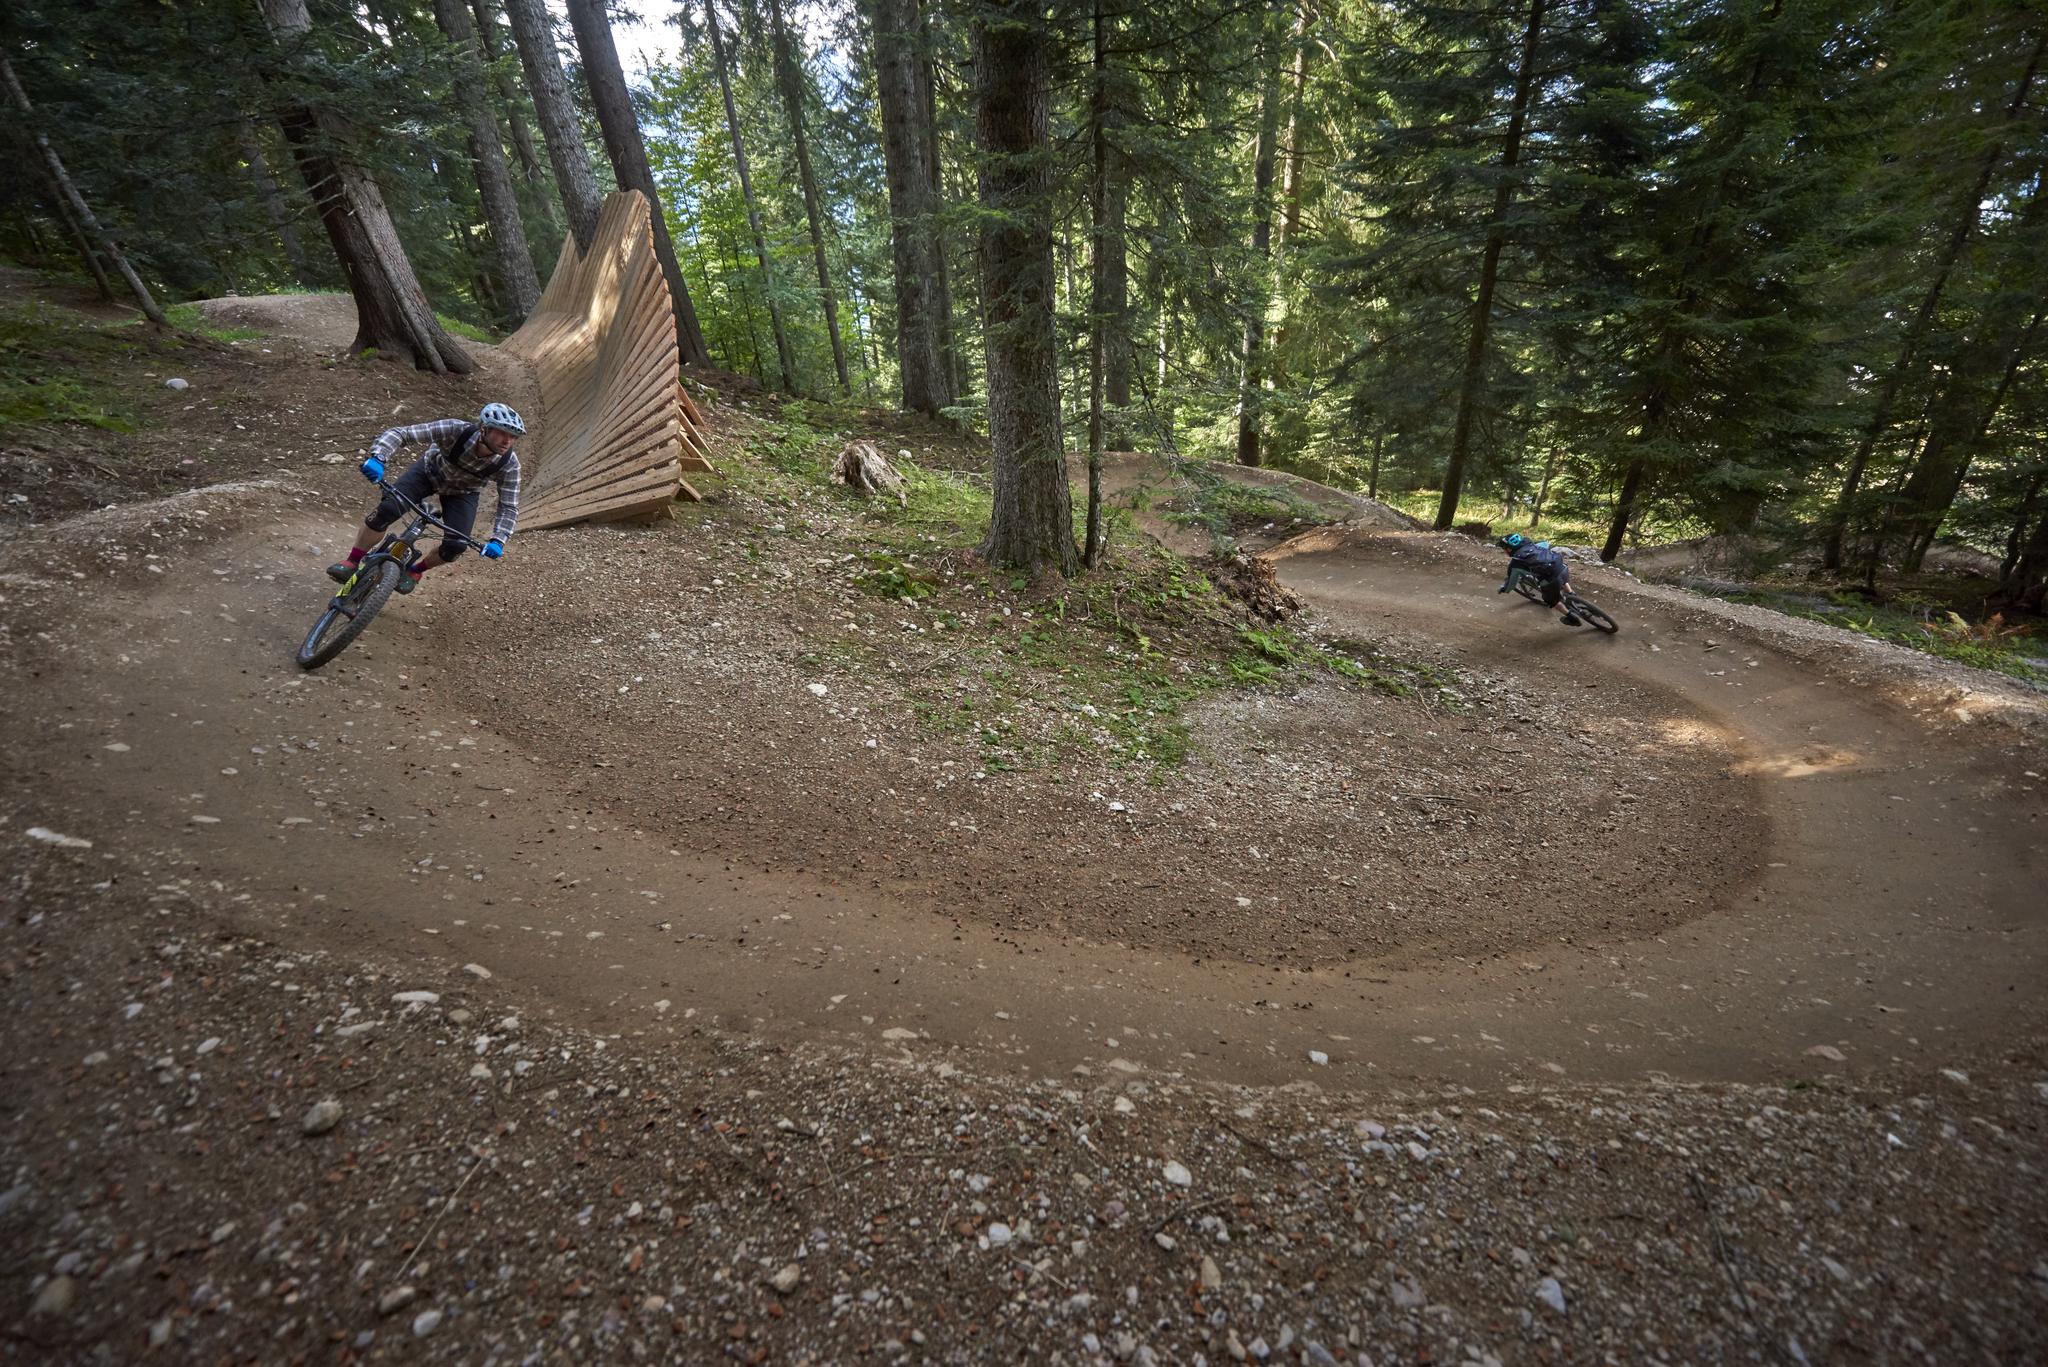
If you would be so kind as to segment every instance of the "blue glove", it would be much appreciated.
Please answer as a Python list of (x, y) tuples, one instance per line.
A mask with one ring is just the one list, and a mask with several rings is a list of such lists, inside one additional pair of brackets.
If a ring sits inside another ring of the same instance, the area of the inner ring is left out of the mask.
[(485, 558), (497, 559), (502, 557), (505, 549), (502, 540), (492, 537), (483, 547), (481, 553)]
[(381, 480), (385, 472), (384, 462), (378, 458), (373, 456), (364, 460), (359, 468), (365, 479), (373, 483)]

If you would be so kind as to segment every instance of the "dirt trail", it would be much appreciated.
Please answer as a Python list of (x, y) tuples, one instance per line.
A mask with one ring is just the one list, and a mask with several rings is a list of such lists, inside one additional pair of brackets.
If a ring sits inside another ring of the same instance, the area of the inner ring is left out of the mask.
[[(473, 566), (403, 603), (333, 667), (301, 676), (289, 653), (319, 599), (306, 574), (333, 535), (332, 516), (297, 510), (288, 491), (240, 491), (221, 500), (211, 522), (223, 550), (91, 595), (58, 578), (9, 597), (43, 605), (46, 634), (24, 642), (10, 704), (10, 817), (84, 836), (134, 878), (176, 871), (248, 931), (403, 963), (485, 966), (536, 1009), (609, 1033), (664, 1039), (709, 1025), (782, 1044), (819, 1041), (909, 1050), (991, 1072), (1137, 1071), (1227, 1082), (1355, 1087), (1397, 1078), (1491, 1084), (1572, 1079), (1744, 1079), (1941, 1064), (2037, 1018), (2048, 904), (2040, 755), (1994, 734), (1931, 734), (1925, 722), (1704, 611), (1600, 583), (1588, 586), (1626, 625), (1618, 639), (1561, 630), (1535, 607), (1488, 592), (1491, 564), (1469, 548), (1417, 533), (1356, 533), (1286, 555), (1284, 577), (1340, 629), (1430, 639), (1545, 690), (1572, 689), (1587, 725), (1606, 707), (1646, 707), (1672, 747), (1707, 747), (1761, 801), (1768, 843), (1734, 851), (1693, 891), (1704, 913), (1654, 938), (1581, 949), (1568, 942), (1396, 970), (1363, 961), (1301, 973), (991, 928), (918, 910), (836, 871), (685, 852), (647, 805), (578, 803), (563, 773), (461, 708), (466, 675), (503, 668), (489, 658), (445, 659), (435, 644), (484, 585)], [(1641, 851), (1587, 840), (1588, 864), (1625, 872)], [(517, 596), (542, 590), (517, 559), (490, 588)], [(1571, 840), (1572, 811), (1559, 810), (1555, 841)], [(602, 766), (607, 740), (593, 731), (589, 763)]]

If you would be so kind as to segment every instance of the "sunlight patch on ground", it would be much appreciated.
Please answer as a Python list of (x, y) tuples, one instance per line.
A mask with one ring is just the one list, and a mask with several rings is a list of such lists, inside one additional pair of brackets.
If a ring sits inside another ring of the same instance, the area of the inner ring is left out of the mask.
[(1817, 748), (1798, 752), (1767, 755), (1746, 761), (1736, 766), (1736, 773), (1788, 779), (1803, 778), (1850, 768), (1861, 762), (1861, 756), (1851, 751)]
[(1735, 748), (1737, 737), (1726, 729), (1692, 717), (1670, 717), (1654, 723), (1654, 729), (1664, 744), (1677, 747), (1731, 749)]

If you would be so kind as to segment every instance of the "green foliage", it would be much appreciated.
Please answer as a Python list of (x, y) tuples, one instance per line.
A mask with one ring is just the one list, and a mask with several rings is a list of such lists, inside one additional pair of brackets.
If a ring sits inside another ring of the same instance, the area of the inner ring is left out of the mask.
[(83, 424), (115, 432), (136, 431), (140, 417), (110, 380), (121, 360), (132, 355), (139, 343), (117, 329), (104, 328), (70, 311), (33, 303), (25, 307), (0, 308), (0, 431), (20, 426), (55, 423)]
[(217, 324), (212, 321), (196, 303), (173, 304), (164, 310), (167, 321), (175, 328), (226, 343), (256, 340), (270, 335), (258, 328)]
[(1717, 595), (1731, 601), (1755, 604), (1790, 615), (1823, 622), (1970, 666), (1998, 672), (2039, 688), (2048, 688), (2048, 654), (2032, 625), (2010, 622), (1998, 613), (1975, 623), (1928, 600), (1906, 597), (1878, 606), (1845, 591), (1820, 597), (1801, 592), (1758, 589)]

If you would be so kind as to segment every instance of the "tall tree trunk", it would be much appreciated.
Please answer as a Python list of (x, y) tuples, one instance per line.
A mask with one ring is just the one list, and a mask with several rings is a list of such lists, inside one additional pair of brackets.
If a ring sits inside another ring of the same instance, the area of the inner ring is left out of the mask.
[(1501, 167), (1481, 261), (1480, 276), (1460, 388), (1449, 463), (1434, 525), (1439, 531), (1451, 528), (1462, 489), (1484, 376), (1499, 261), (1505, 242), (1507, 213), (1512, 202), (1522, 139), (1535, 78), (1535, 60), (1546, 0), (1531, 0), (1515, 82), (1509, 125), (1504, 138)]
[(876, 77), (884, 135), (883, 142), (890, 211), (898, 339), (897, 354), (904, 409), (935, 415), (954, 401), (951, 375), (942, 352), (936, 286), (938, 267), (933, 258), (930, 224), (935, 207), (927, 140), (922, 126), (925, 106), (920, 85), (917, 0), (872, 0)]
[(1532, 531), (1539, 527), (1551, 483), (1561, 456), (1561, 451), (1553, 446), (1548, 452), (1529, 526)]
[[(1849, 464), (1833, 510), (1824, 527), (1823, 564), (1830, 571), (1841, 568), (1844, 540), (1853, 508), (1871, 455), (1891, 418), (1891, 410), (1901, 386), (1913, 367), (1949, 278), (1965, 244), (1976, 228), (1990, 180), (2003, 153), (2003, 138), (1994, 138), (1980, 155), (1977, 176), (1958, 204), (1954, 223), (1925, 294), (1901, 342), (1899, 354), (1883, 381), (1874, 409)], [(2000, 132), (2008, 131), (2026, 108), (2027, 96), (2048, 51), (2048, 34), (2044, 34), (2032, 51)]]
[(1285, 167), (1282, 173), (1282, 213), (1277, 232), (1276, 253), (1284, 255), (1288, 245), (1299, 231), (1303, 179), (1302, 174), (1301, 123), (1304, 104), (1308, 49), (1309, 0), (1302, 0), (1296, 16), (1288, 121), (1285, 137)]
[(572, 236), (581, 251), (589, 251), (602, 204), (543, 0), (504, 0), (525, 74)]
[(1929, 435), (1901, 494), (1899, 519), (1907, 536), (1901, 564), (1905, 574), (1919, 573), (1925, 557), (1967, 477), (1970, 464), (1983, 445), (2001, 407), (2030, 351), (2043, 317), (2038, 308), (2015, 338), (2009, 330), (2001, 339), (2004, 364), (2000, 378), (1988, 398), (1981, 396), (1981, 377), (1968, 373), (1969, 364), (1960, 364), (1952, 374), (1930, 424)]
[(1104, 331), (1108, 323), (1109, 264), (1106, 256), (1111, 229), (1107, 217), (1109, 178), (1107, 128), (1109, 104), (1103, 0), (1094, 0), (1092, 19), (1092, 56), (1093, 78), (1090, 127), (1092, 166), (1090, 187), (1091, 233), (1091, 271), (1089, 349), (1088, 485), (1082, 562), (1091, 569), (1097, 565), (1101, 549), (1101, 477), (1106, 379)]
[(553, 221), (545, 173), (519, 102), (517, 87), (502, 63), (503, 49), (498, 31), (496, 6), (489, 0), (473, 0), (473, 9), (482, 57), (486, 64), (501, 107), (504, 111), (511, 139), (531, 201), (543, 216)]
[(992, 519), (980, 553), (991, 564), (1035, 573), (1043, 568), (1070, 576), (1078, 570), (1057, 387), (1048, 133), (1052, 38), (1035, 0), (987, 0), (977, 12), (974, 34), (977, 122), (982, 153), (980, 254), (982, 267), (993, 478)]
[(1602, 562), (1611, 562), (1620, 553), (1632, 519), (1636, 516), (1637, 503), (1648, 475), (1648, 461), (1638, 457), (1627, 469), (1606, 539), (1599, 554)]
[(1382, 459), (1386, 433), (1385, 421), (1383, 420), (1376, 425), (1374, 437), (1373, 450), (1369, 471), (1367, 497), (1377, 500)]
[(930, 196), (925, 223), (935, 275), (932, 308), (940, 360), (948, 380), (949, 391), (956, 400), (967, 392), (965, 366), (955, 341), (949, 252), (941, 218), (945, 197), (937, 113), (935, 68), (929, 52), (931, 37), (927, 11), (919, 0), (917, 20), (920, 46), (919, 81), (923, 104), (923, 130), (927, 180)]
[(103, 228), (71, 179), (59, 155), (45, 133), (35, 125), (34, 110), (8, 58), (0, 53), (0, 77), (39, 150), (50, 177), (89, 241), (93, 242), (122, 276), (145, 316), (154, 324), (163, 325), (167, 322), (150, 292), (110, 234)]
[(1992, 605), (2005, 610), (2019, 610), (2038, 613), (2048, 610), (2048, 512), (2043, 512), (2035, 522), (2033, 528), (1993, 597)]
[(313, 280), (308, 260), (282, 189), (268, 166), (256, 128), (247, 118), (237, 118), (235, 130), (236, 145), (250, 181), (279, 241), (292, 277), (301, 285), (311, 285)]
[(2019, 560), (2026, 532), (2038, 510), (2044, 483), (2048, 483), (2048, 473), (2036, 472), (2029, 481), (2006, 541), (2004, 557), (2001, 562), (1998, 585), (2001, 590), (2010, 583)]
[[(438, 373), (470, 373), (474, 362), (440, 325), (417, 278), (374, 177), (350, 156), (353, 130), (344, 118), (325, 107), (285, 104), (277, 112), (285, 137), (347, 280), (358, 312), (358, 330), (350, 349), (358, 353), (371, 348), (407, 357), (417, 366)], [(288, 65), (301, 66), (311, 35), (311, 21), (306, 0), (259, 0), (268, 26)]]
[(1274, 242), (1274, 274), (1280, 312), (1270, 344), (1274, 354), (1272, 378), (1273, 388), (1286, 387), (1284, 349), (1288, 336), (1290, 300), (1286, 289), (1288, 249), (1299, 232), (1303, 187), (1301, 139), (1308, 51), (1308, 0), (1303, 0), (1296, 19), (1287, 127), (1283, 139), (1284, 168), (1281, 174), (1281, 209)]
[(453, 88), (467, 125), (471, 158), (498, 265), (498, 276), (505, 289), (513, 325), (524, 320), (538, 302), (540, 287), (527, 240), (517, 198), (503, 152), (502, 136), (492, 109), (471, 15), (463, 0), (433, 0), (436, 20), (448, 42)]
[(820, 199), (809, 154), (803, 105), (804, 84), (784, 22), (781, 0), (769, 0), (775, 63), (779, 85), (791, 127), (793, 149), (803, 193), (816, 270), (838, 384), (843, 395), (851, 392), (849, 372), (828, 265)]
[(750, 171), (730, 83), (720, 23), (712, 0), (704, 0), (704, 11), (714, 58), (714, 64), (723, 100), (731, 143), (744, 203), (761, 273), (762, 287), (780, 370), (780, 388), (793, 396), (801, 392), (775, 287), (773, 266), (767, 246), (760, 213), (752, 188)]
[(48, 186), (49, 198), (57, 216), (64, 225), (77, 253), (94, 280), (98, 294), (103, 301), (113, 303), (115, 296), (110, 281), (94, 249), (89, 235), (74, 213), (61, 187), (50, 180), (47, 164), (39, 162), (39, 167)]
[(711, 366), (711, 359), (671, 241), (662, 201), (651, 172), (602, 0), (565, 0), (609, 156), (620, 188), (637, 189), (647, 196), (656, 251), (668, 282), (677, 323), (679, 351), (684, 364)]
[[(1257, 467), (1263, 462), (1260, 448), (1263, 396), (1262, 355), (1270, 293), (1268, 278), (1273, 214), (1273, 186), (1280, 97), (1278, 68), (1271, 68), (1262, 92), (1260, 124), (1255, 150), (1254, 172), (1253, 285), (1242, 305), (1244, 309), (1240, 395), (1238, 416), (1237, 463)], [(1270, 20), (1266, 28), (1269, 46), (1274, 36)]]

